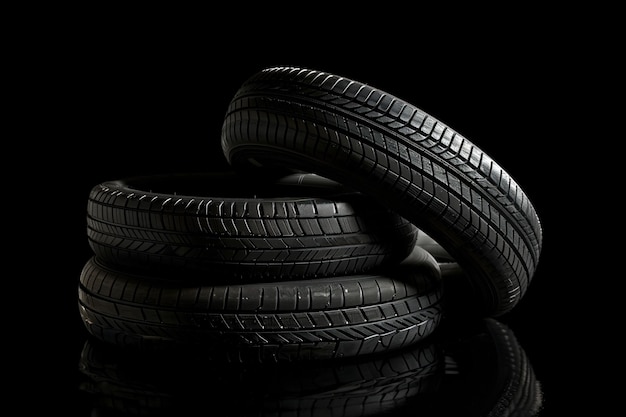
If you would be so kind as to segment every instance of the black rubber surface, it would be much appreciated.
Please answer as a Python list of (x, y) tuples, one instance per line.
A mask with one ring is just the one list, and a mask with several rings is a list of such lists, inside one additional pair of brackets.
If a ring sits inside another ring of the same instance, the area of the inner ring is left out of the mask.
[(340, 182), (366, 194), (408, 219), (438, 242), (463, 267), (470, 279), (477, 314), (499, 316), (513, 309), (526, 292), (536, 270), (542, 246), (542, 229), (535, 209), (524, 191), (506, 171), (476, 145), (437, 119), (397, 97), (361, 82), (337, 75), (311, 69), (290, 67), (275, 67), (262, 70), (244, 81), (232, 99), (225, 115), (222, 133), (222, 147), (227, 160), (238, 170), (280, 167), (291, 170), (316, 173)]
[(236, 278), (263, 280), (293, 279), (366, 273), (382, 265), (399, 262), (411, 252), (418, 232), (413, 224), (377, 202), (336, 182), (314, 174), (296, 174), (277, 177), (228, 172), (145, 176), (104, 182), (93, 187), (89, 196), (87, 208), (87, 231), (89, 244), (98, 258), (110, 263), (149, 271), (153, 274), (167, 270), (195, 272), (212, 281)]

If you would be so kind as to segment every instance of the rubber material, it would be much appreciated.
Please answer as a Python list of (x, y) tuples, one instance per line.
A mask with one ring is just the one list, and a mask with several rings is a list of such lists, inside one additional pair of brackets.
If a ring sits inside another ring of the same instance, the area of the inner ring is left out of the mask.
[(267, 177), (229, 172), (145, 176), (105, 182), (94, 186), (90, 193), (87, 208), (87, 231), (89, 244), (98, 258), (110, 263), (147, 271), (151, 273), (184, 270), (216, 281), (236, 278), (252, 280), (298, 279), (366, 273), (382, 265), (399, 262), (411, 252), (418, 232), (412, 223), (365, 196), (328, 179), (312, 174), (296, 174), (279, 177)]
[(498, 316), (511, 310), (525, 294), (537, 267), (542, 245), (542, 229), (535, 209), (523, 190), (507, 172), (476, 145), (440, 121), (406, 101), (368, 85), (345, 77), (311, 69), (291, 67), (271, 67), (256, 73), (242, 84), (230, 102), (222, 127), (222, 149), (231, 166), (239, 170), (257, 170), (261, 167), (313, 172), (337, 181), (364, 193), (403, 216), (429, 235), (457, 260), (471, 279), (477, 315)]
[(78, 294), (80, 314), (89, 333), (96, 338), (114, 345), (159, 350), (181, 345), (196, 348), (218, 356), (224, 353), (255, 362), (348, 357), (394, 350), (420, 341), (432, 333), (441, 319), (441, 277), (437, 262), (426, 251), (416, 247), (412, 254), (385, 275), (358, 275), (312, 280), (293, 280), (264, 283), (210, 285), (200, 282), (158, 279), (150, 276), (127, 273), (104, 264), (94, 257), (87, 262), (81, 273)]

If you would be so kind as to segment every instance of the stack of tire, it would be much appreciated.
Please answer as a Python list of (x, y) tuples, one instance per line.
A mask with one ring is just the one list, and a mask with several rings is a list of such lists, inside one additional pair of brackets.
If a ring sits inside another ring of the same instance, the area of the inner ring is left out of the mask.
[[(87, 208), (87, 235), (94, 255), (83, 268), (79, 284), (79, 310), (89, 334), (112, 345), (154, 350), (165, 348), (199, 349), (203, 354), (238, 361), (285, 361), (350, 357), (400, 349), (431, 336), (446, 314), (478, 317), (499, 316), (511, 311), (525, 294), (536, 269), (541, 249), (542, 231), (535, 209), (519, 185), (490, 157), (464, 137), (411, 104), (368, 85), (325, 72), (294, 67), (275, 67), (262, 70), (245, 81), (233, 97), (224, 118), (221, 145), (232, 172), (187, 173), (128, 178), (97, 184), (90, 193)], [(456, 279), (442, 280), (439, 255), (419, 244), (423, 235), (463, 272)]]

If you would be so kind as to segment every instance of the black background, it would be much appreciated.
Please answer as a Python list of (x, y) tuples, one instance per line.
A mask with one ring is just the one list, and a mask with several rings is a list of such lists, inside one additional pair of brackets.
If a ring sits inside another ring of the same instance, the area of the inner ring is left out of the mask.
[[(26, 257), (25, 270), (38, 266), (38, 297), (20, 308), (30, 318), (21, 331), (34, 338), (27, 375), (19, 384), (27, 388), (29, 402), (51, 393), (44, 402), (55, 410), (73, 412), (76, 399), (76, 364), (84, 336), (76, 301), (79, 272), (91, 254), (86, 238), (85, 223), (87, 194), (98, 182), (139, 174), (227, 169), (220, 146), (221, 123), (230, 99), (244, 79), (266, 66), (285, 65), (301, 66), (330, 72), (370, 84), (410, 102), (452, 127), (494, 158), (517, 180), (534, 204), (544, 227), (544, 246), (537, 272), (527, 293), (518, 306), (500, 320), (509, 325), (524, 348), (545, 391), (544, 417), (567, 414), (565, 410), (602, 407), (603, 395), (596, 392), (598, 377), (587, 373), (598, 367), (597, 342), (590, 338), (595, 316), (586, 265), (593, 258), (583, 244), (589, 229), (570, 218), (581, 211), (577, 198), (586, 183), (575, 163), (587, 155), (579, 146), (572, 125), (589, 123), (589, 116), (579, 111), (589, 75), (579, 69), (580, 53), (586, 34), (553, 25), (550, 18), (499, 20), (488, 27), (471, 21), (448, 22), (427, 29), (415, 21), (376, 20), (374, 11), (357, 19), (318, 18), (317, 25), (298, 19), (255, 20), (252, 12), (247, 20), (232, 18), (218, 25), (224, 16), (214, 13), (203, 23), (169, 25), (161, 20), (138, 26), (130, 22), (98, 21), (58, 27), (52, 41), (42, 36), (35, 59), (36, 104), (43, 116), (29, 122), (38, 126), (38, 140), (25, 143), (35, 179), (26, 181), (36, 201), (19, 204), (28, 212), (41, 255)], [(28, 281), (20, 289), (32, 291)]]

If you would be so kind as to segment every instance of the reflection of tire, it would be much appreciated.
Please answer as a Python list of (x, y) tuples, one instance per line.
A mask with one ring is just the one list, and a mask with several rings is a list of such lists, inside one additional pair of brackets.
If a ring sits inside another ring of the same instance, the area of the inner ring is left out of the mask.
[(271, 166), (317, 173), (345, 184), (372, 196), (405, 217), (440, 243), (468, 273), (481, 302), (475, 304), (481, 314), (500, 315), (510, 311), (525, 293), (537, 266), (542, 242), (542, 230), (533, 206), (524, 192), (505, 170), (474, 144), (444, 124), (409, 103), (365, 84), (332, 74), (300, 68), (277, 67), (263, 70), (249, 78), (237, 91), (227, 110), (222, 131), (222, 148), (229, 162), (238, 169)]
[[(446, 322), (446, 327), (441, 327), (436, 343), (440, 346), (445, 357), (446, 369), (439, 392), (431, 398), (432, 405), (424, 415), (434, 417), (461, 415), (469, 417), (499, 416), (522, 417), (533, 417), (540, 413), (543, 406), (543, 391), (525, 351), (519, 344), (515, 335), (509, 327), (491, 317), (477, 322)], [(426, 406), (423, 402), (415, 405), (422, 406), (426, 412)], [(456, 401), (445, 401), (453, 397)]]
[(442, 357), (437, 347), (431, 343), (419, 343), (393, 353), (332, 361), (310, 362), (284, 365), (272, 364), (253, 366), (242, 366), (207, 360), (197, 355), (162, 354), (154, 355), (117, 349), (94, 340), (87, 340), (82, 349), (79, 364), (81, 376), (79, 388), (85, 397), (87, 407), (104, 412), (111, 411), (132, 415), (205, 415), (208, 410), (221, 410), (221, 415), (236, 416), (325, 416), (329, 415), (347, 417), (372, 416), (401, 407), (410, 400), (436, 391), (442, 375)]
[(223, 354), (246, 361), (273, 361), (348, 357), (394, 350), (420, 341), (432, 333), (441, 319), (440, 293), (440, 275), (437, 263), (428, 253), (416, 247), (413, 253), (395, 268), (390, 267), (387, 275), (357, 275), (311, 280), (290, 280), (261, 283), (210, 285), (193, 280), (164, 279), (127, 272), (105, 265), (95, 258), (88, 260), (81, 274), (79, 288), (79, 311), (89, 333), (97, 338), (114, 345), (139, 347), (148, 350), (181, 346), (198, 347), (217, 356)]
[(409, 254), (414, 244), (417, 230), (411, 223), (361, 194), (348, 189), (335, 182), (313, 174), (292, 175), (281, 178), (260, 178), (230, 172), (220, 173), (166, 175), (139, 177), (101, 183), (92, 188), (87, 207), (88, 242), (98, 258), (113, 264), (148, 270), (153, 273), (167, 269), (210, 273), (210, 279), (240, 277), (251, 278), (292, 279), (365, 273), (380, 265), (401, 260)]

